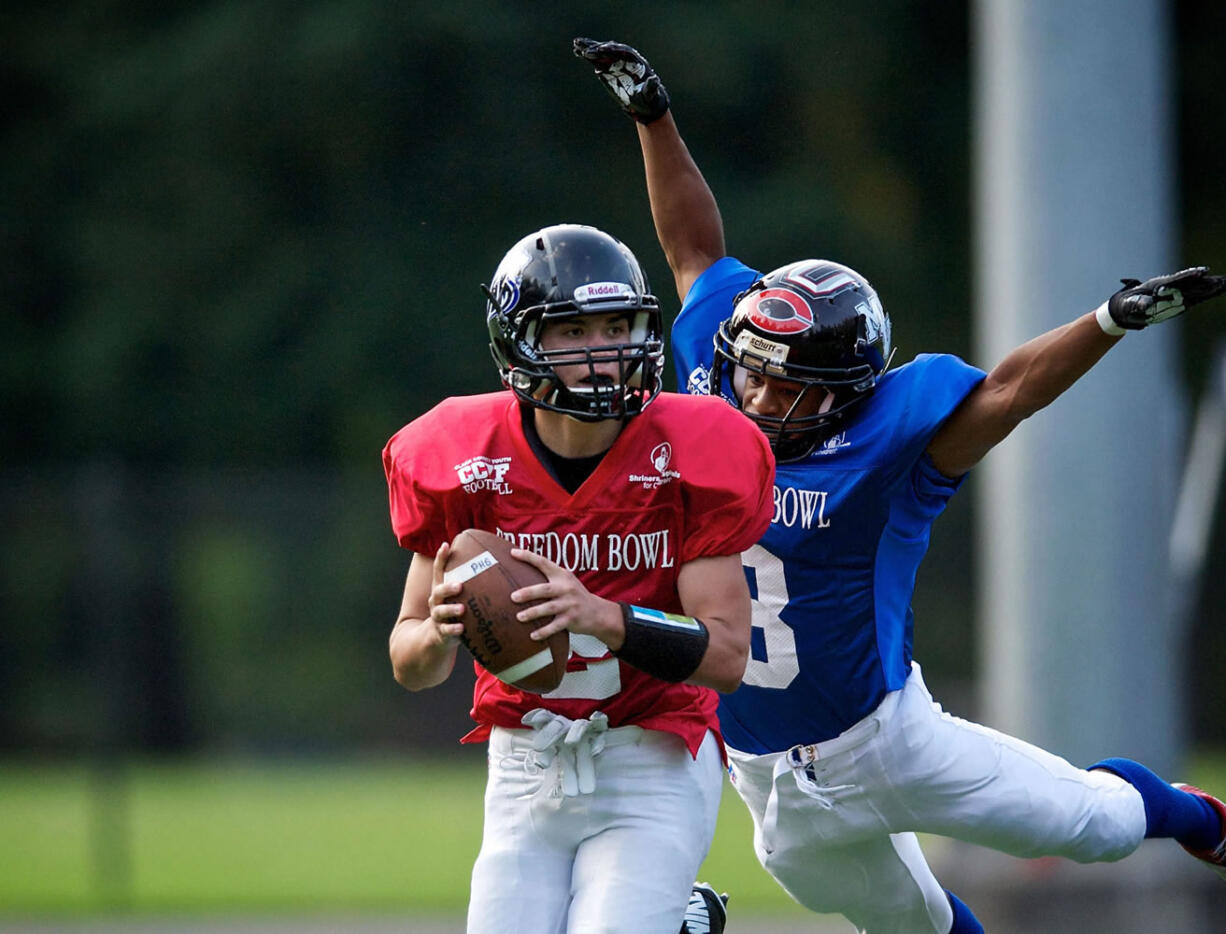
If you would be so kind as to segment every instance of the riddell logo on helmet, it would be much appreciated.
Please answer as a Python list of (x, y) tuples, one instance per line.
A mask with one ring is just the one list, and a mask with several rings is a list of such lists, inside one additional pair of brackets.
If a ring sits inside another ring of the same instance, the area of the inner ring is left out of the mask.
[(804, 331), (813, 325), (813, 312), (800, 297), (787, 290), (781, 289), (768, 289), (751, 298), (752, 304), (748, 310), (747, 319), (760, 329), (777, 334), (792, 334)]
[(580, 303), (612, 298), (629, 297), (633, 295), (633, 289), (627, 283), (611, 282), (596, 282), (576, 287), (573, 294), (574, 300)]

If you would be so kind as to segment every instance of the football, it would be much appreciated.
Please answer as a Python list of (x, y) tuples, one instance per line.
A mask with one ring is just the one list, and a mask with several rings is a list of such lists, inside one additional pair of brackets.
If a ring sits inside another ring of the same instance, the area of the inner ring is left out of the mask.
[(515, 604), (509, 599), (512, 592), (528, 585), (545, 582), (546, 578), (536, 567), (510, 556), (511, 544), (496, 534), (478, 529), (468, 529), (458, 534), (451, 544), (443, 579), (462, 583), (462, 590), (456, 600), (465, 604), (465, 613), (457, 620), (465, 625), (461, 640), (477, 662), (501, 680), (525, 691), (542, 694), (556, 689), (565, 674), (569, 651), (569, 633), (563, 630), (542, 643), (531, 639), (529, 634), (550, 618), (521, 623), (515, 614), (534, 603)]

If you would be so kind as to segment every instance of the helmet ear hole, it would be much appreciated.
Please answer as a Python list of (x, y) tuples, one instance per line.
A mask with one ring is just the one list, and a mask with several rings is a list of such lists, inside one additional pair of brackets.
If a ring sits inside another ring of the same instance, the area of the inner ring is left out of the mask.
[(857, 343), (857, 354), (862, 357), (875, 372), (881, 372), (884, 368), (885, 362), (882, 357), (880, 348), (861, 338)]

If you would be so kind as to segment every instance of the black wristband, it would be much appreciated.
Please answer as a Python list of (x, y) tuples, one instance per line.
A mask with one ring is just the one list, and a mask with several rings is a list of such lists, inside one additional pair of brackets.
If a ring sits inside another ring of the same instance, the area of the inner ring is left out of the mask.
[(652, 676), (668, 682), (679, 683), (690, 677), (699, 666), (705, 654), (710, 637), (707, 627), (699, 619), (621, 603), (625, 628), (625, 637), (622, 647), (612, 654)]

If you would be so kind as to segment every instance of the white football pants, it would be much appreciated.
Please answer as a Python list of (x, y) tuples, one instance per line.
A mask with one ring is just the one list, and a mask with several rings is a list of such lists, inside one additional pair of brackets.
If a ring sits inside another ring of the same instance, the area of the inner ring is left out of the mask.
[(722, 763), (717, 739), (709, 732), (695, 759), (675, 734), (629, 726), (577, 737), (587, 722), (561, 719), (560, 729), (543, 722), (536, 731), (495, 728), (490, 738), (483, 843), (473, 870), (467, 934), (678, 934), (695, 877), (713, 839), (722, 785)]
[(758, 757), (728, 749), (734, 786), (751, 811), (755, 826), (755, 848), (759, 861), (793, 898), (815, 912), (844, 914), (864, 934), (948, 934), (953, 914), (942, 888), (924, 859), (914, 833), (931, 833), (974, 843), (1026, 858), (1057, 854), (1081, 862), (1119, 860), (1133, 851), (1144, 837), (1146, 822), (1141, 796), (1131, 785), (1109, 772), (1079, 770), (1063, 759), (1002, 733), (950, 716), (934, 703), (915, 664), (905, 687), (887, 695), (874, 713), (831, 741)]

